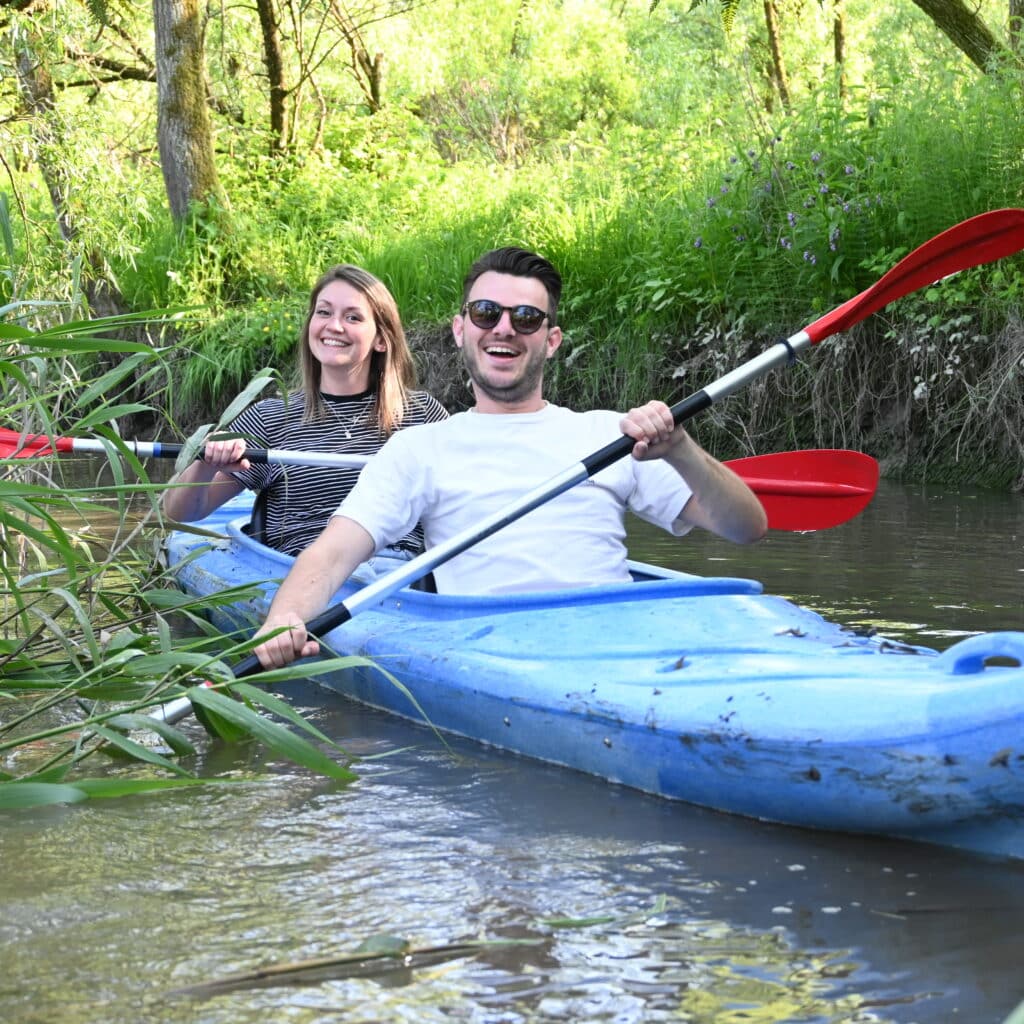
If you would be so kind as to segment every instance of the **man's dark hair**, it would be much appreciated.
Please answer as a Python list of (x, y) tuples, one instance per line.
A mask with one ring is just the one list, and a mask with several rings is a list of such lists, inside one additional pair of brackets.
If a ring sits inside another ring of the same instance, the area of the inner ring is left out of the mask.
[(493, 272), (520, 277), (531, 277), (540, 280), (548, 293), (549, 326), (555, 326), (562, 285), (561, 276), (555, 267), (546, 259), (530, 251), (514, 247), (504, 247), (485, 253), (470, 268), (464, 280), (463, 299), (465, 303), (475, 281), (486, 272)]

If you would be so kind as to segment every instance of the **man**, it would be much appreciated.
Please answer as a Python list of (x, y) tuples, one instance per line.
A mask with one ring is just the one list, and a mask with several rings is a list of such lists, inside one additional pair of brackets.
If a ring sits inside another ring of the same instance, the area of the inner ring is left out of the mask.
[(562, 343), (556, 320), (562, 280), (546, 259), (522, 249), (504, 248), (487, 253), (472, 266), (464, 282), (462, 307), (451, 326), (472, 384), (475, 407), (439, 423), (423, 425), (395, 434), (369, 464), (320, 537), (299, 556), (274, 599), (259, 635), (289, 627), (255, 649), (266, 669), (318, 653), (318, 645), (306, 635), (304, 623), (322, 611), (356, 566), (421, 521), (428, 549), (471, 527), (614, 439), (616, 429), (636, 440), (632, 454), (534, 510), (434, 570), (439, 592), (465, 594), (589, 585), (628, 580), (624, 517), (626, 508), (680, 537), (696, 525), (740, 544), (762, 538), (768, 525), (760, 502), (739, 477), (704, 451), (672, 417), (667, 405), (656, 400), (623, 415), (606, 411), (578, 413), (548, 404), (542, 395), (544, 366)]

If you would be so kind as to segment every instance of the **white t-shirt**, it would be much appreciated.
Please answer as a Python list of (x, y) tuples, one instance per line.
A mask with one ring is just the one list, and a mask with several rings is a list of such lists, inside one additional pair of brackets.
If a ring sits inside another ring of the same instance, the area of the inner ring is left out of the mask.
[[(418, 522), (422, 523), (427, 550), (478, 524), (488, 516), (504, 511), (528, 493), (621, 436), (620, 413), (609, 411), (576, 412), (549, 404), (536, 413), (514, 414), (459, 413), (444, 421), (412, 427), (394, 434), (363, 470), (355, 487), (335, 512), (355, 521), (371, 535), (378, 550), (406, 534)], [(690, 528), (676, 520), (692, 494), (686, 482), (662, 459), (640, 462), (627, 455), (591, 478), (571, 488), (433, 570), (439, 593), (476, 594), (517, 590), (540, 590), (628, 581), (624, 515), (626, 509), (680, 537)]]

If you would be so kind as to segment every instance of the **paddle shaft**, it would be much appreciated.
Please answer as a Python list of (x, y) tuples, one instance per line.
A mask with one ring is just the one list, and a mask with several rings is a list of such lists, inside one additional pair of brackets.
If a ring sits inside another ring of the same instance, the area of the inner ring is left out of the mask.
[[(632, 452), (637, 441), (623, 434), (618, 439), (530, 491), (516, 503), (489, 516), (472, 528), (463, 531), (423, 553), (387, 575), (368, 584), (351, 597), (311, 620), (306, 629), (314, 635), (322, 635), (347, 621), (360, 611), (380, 603), (383, 599), (418, 580), (437, 567), (540, 506), (596, 474)], [(748, 381), (789, 358), (789, 349), (781, 343), (708, 387), (670, 407), (674, 422), (679, 425), (710, 406), (717, 399), (733, 392)], [(811, 343), (805, 334), (802, 348)], [(259, 663), (252, 655), (243, 665), (253, 660)]]
[[(854, 484), (828, 481), (818, 481), (801, 478), (792, 480), (780, 479), (770, 475), (752, 475), (748, 470), (739, 469), (739, 462), (727, 462), (756, 494), (789, 494), (796, 497), (839, 496), (864, 493), (864, 489)], [(252, 463), (331, 468), (362, 468), (371, 459), (371, 455), (276, 449), (247, 448), (245, 456)], [(110, 444), (102, 440), (58, 438), (55, 445), (50, 443), (53, 439), (39, 435), (28, 435), (27, 444), (20, 449), (30, 454), (50, 454), (56, 451), (83, 453), (103, 452), (109, 450)], [(185, 445), (159, 442), (128, 441), (124, 444), (137, 456), (143, 458), (177, 458)], [(804, 452), (785, 453), (794, 458), (799, 458)], [(0, 442), (4, 434), (15, 432), (0, 430)], [(773, 456), (761, 456), (756, 458), (767, 459)]]
[[(54, 438), (43, 435), (21, 435), (15, 431), (0, 429), (0, 447), (7, 448), (14, 457), (39, 457), (52, 454), (71, 453), (104, 453), (116, 450), (112, 442), (101, 440), (58, 437)], [(309, 452), (281, 449), (246, 448), (245, 456), (251, 463), (352, 468), (361, 468), (368, 460), (368, 455), (321, 452)], [(186, 447), (182, 444), (161, 442), (123, 441), (124, 446), (141, 458), (176, 459)]]
[[(860, 453), (808, 451), (754, 457), (726, 462), (760, 498), (767, 514), (769, 529), (807, 531), (830, 528), (858, 514), (871, 498), (877, 485), (877, 472), (873, 480), (865, 482), (861, 468), (852, 471), (847, 463), (826, 466), (826, 480), (816, 479), (814, 475), (823, 471), (820, 459), (811, 460), (810, 456), (856, 456), (868, 462), (874, 461)], [(41, 435), (25, 436), (0, 428), (0, 455), (15, 453), (13, 457), (37, 457), (61, 451), (84, 452), (108, 451), (108, 442), (90, 439), (52, 438)], [(294, 466), (360, 469), (370, 460), (370, 455), (347, 454), (279, 449), (249, 449), (245, 455), (252, 462)], [(124, 443), (139, 457), (176, 458), (184, 445), (132, 441)], [(771, 499), (784, 497), (791, 499), (784, 504)], [(844, 479), (835, 479), (838, 471)]]

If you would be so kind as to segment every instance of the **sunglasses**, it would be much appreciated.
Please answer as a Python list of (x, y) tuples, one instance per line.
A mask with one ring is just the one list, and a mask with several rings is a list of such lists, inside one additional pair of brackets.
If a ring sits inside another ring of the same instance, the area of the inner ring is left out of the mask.
[(487, 330), (494, 328), (499, 322), (504, 312), (509, 312), (511, 325), (517, 334), (528, 335), (536, 332), (549, 317), (549, 314), (531, 305), (520, 305), (515, 307), (503, 306), (491, 300), (481, 299), (465, 303), (461, 311), (463, 315), (468, 315), (472, 323), (480, 329)]

